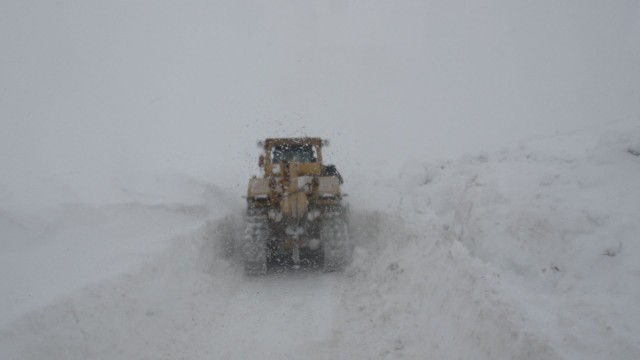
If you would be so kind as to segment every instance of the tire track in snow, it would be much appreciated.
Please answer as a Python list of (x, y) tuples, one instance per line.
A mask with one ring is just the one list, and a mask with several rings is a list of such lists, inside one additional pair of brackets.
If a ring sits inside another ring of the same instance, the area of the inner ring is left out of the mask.
[[(220, 321), (221, 326), (213, 329), (213, 348), (223, 349), (222, 358), (268, 358), (289, 359), (298, 358), (302, 355), (307, 358), (315, 353), (309, 349), (320, 347), (330, 339), (335, 314), (340, 303), (341, 294), (342, 274), (305, 273), (289, 273), (282, 276), (270, 276), (262, 278), (246, 278), (237, 288)], [(243, 339), (238, 346), (228, 346), (230, 341), (239, 343), (238, 339)]]

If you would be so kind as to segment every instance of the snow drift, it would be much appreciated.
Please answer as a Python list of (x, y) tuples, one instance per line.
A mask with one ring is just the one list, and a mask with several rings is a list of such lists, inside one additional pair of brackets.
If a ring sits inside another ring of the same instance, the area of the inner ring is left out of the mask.
[[(432, 162), (408, 161), (397, 180), (377, 182), (368, 189), (400, 219), (377, 239), (373, 248), (362, 247), (351, 271), (357, 284), (345, 303), (344, 317), (357, 331), (344, 331), (344, 344), (357, 343), (353, 356), (364, 348), (368, 357), (400, 356), (463, 359), (495, 358), (540, 359), (634, 359), (640, 355), (640, 339), (638, 335), (640, 288), (638, 284), (640, 247), (638, 242), (640, 202), (637, 180), (640, 173), (640, 157), (634, 155), (640, 133), (638, 122), (627, 122), (525, 141), (517, 147), (494, 153), (469, 156), (453, 161)], [(401, 198), (394, 205), (392, 194)]]

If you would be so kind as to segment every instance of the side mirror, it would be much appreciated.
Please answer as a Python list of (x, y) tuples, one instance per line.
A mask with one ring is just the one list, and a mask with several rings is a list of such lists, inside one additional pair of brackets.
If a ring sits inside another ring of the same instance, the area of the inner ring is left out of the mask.
[(260, 155), (259, 158), (259, 167), (264, 167), (265, 159), (264, 155)]

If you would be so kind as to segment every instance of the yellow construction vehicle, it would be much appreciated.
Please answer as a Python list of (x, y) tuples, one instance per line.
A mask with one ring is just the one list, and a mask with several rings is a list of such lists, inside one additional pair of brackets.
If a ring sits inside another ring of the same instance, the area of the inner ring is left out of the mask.
[(304, 262), (309, 262), (320, 266), (327, 271), (341, 270), (348, 260), (350, 253), (349, 236), (347, 228), (348, 218), (348, 208), (343, 203), (343, 195), (341, 191), (342, 178), (335, 166), (323, 164), (322, 148), (329, 143), (319, 138), (271, 138), (259, 143), (263, 152), (258, 159), (264, 176), (250, 178), (247, 193), (247, 206), (245, 218), (245, 233), (242, 246), (242, 251), (245, 273), (250, 274), (265, 274), (270, 267), (290, 264), (297, 267)]

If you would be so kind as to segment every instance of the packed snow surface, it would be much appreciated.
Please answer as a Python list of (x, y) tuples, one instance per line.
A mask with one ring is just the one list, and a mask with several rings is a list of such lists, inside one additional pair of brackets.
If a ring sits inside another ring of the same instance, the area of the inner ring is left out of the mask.
[(636, 181), (640, 175), (640, 127), (635, 123), (621, 123), (572, 133), (527, 140), (512, 148), (439, 162), (408, 160), (395, 178), (373, 179), (352, 192), (351, 232), (356, 246), (352, 262), (344, 272), (324, 273), (313, 270), (277, 271), (262, 277), (246, 277), (227, 245), (242, 231), (238, 203), (213, 185), (173, 179), (174, 194), (183, 194), (184, 203), (126, 203), (95, 207), (68, 205), (37, 217), (3, 210), (3, 250), (0, 283), (3, 295), (0, 316), (0, 357), (8, 359), (118, 359), (299, 358), (302, 353), (305, 358), (578, 359), (637, 359), (640, 354), (640, 290), (639, 193)]

